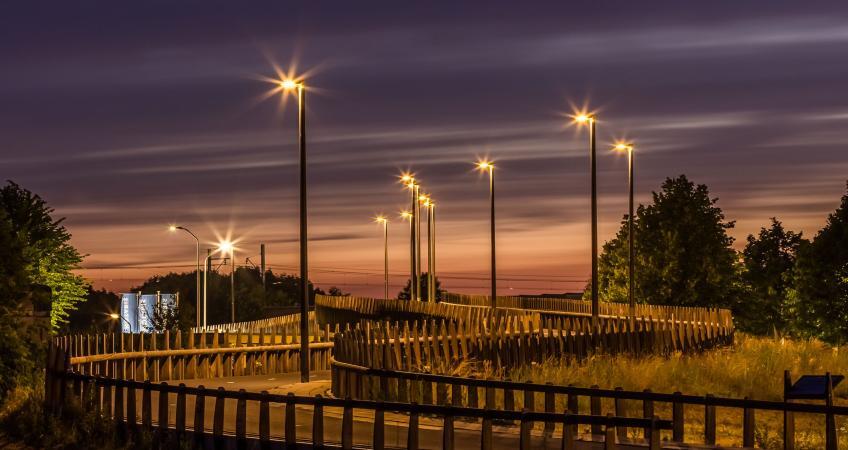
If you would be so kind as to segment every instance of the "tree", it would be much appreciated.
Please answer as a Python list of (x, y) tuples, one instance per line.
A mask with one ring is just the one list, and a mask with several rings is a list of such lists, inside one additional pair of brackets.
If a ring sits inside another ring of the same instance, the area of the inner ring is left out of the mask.
[[(425, 300), (428, 298), (428, 293), (427, 278), (428, 274), (427, 272), (423, 272), (420, 278), (420, 294), (422, 299)], [(411, 299), (411, 295), (410, 291), (411, 285), (411, 280), (407, 279), (405, 287), (398, 293), (398, 299), (408, 300)], [(446, 290), (441, 289), (441, 283), (437, 277), (435, 278), (436, 294), (436, 301), (441, 301), (447, 292)]]
[(812, 242), (800, 246), (793, 274), (794, 289), (791, 293), (793, 313), (797, 319), (798, 330), (801, 334), (818, 337), (832, 343), (841, 344), (848, 341), (848, 193), (842, 197), (840, 206), (829, 215), (826, 226), (816, 234)]
[(791, 274), (795, 264), (798, 249), (805, 241), (801, 234), (784, 229), (780, 221), (772, 217), (770, 227), (761, 229), (758, 236), (748, 235), (746, 246), (742, 252), (743, 260), (743, 271), (742, 276), (747, 292), (734, 309), (735, 317), (740, 328), (746, 331), (759, 334), (766, 334), (774, 331), (787, 332), (791, 323), (790, 306), (788, 300), (788, 295), (792, 283)]
[[(634, 295), (637, 302), (689, 306), (730, 306), (739, 293), (737, 256), (732, 247), (733, 239), (726, 232), (734, 226), (734, 222), (726, 222), (722, 210), (715, 205), (717, 199), (710, 198), (706, 185), (696, 185), (682, 175), (676, 178), (667, 178), (661, 187), (661, 191), (652, 193), (653, 205), (639, 205), (634, 222), (635, 272)], [(599, 263), (599, 291), (602, 300), (626, 302), (628, 298), (628, 237), (627, 216), (614, 239), (604, 244)]]
[(333, 296), (349, 296), (350, 294), (351, 293), (346, 293), (342, 291), (342, 289), (335, 286), (331, 286), (328, 291), (328, 295)]
[(28, 277), (32, 284), (44, 284), (50, 288), (52, 295), (51, 325), (55, 328), (66, 322), (69, 312), (74, 309), (76, 304), (84, 300), (86, 293), (87, 282), (80, 276), (71, 272), (78, 267), (84, 257), (69, 243), (71, 236), (62, 224), (64, 218), (55, 220), (50, 216), (55, 212), (40, 197), (10, 181), (0, 190), (0, 209), (4, 210), (13, 230), (24, 242), (24, 254), (27, 261)]
[(40, 360), (40, 346), (38, 340), (28, 339), (28, 325), (19, 320), (27, 301), (33, 292), (33, 288), (27, 268), (29, 264), (26, 254), (26, 243), (21, 234), (17, 233), (5, 210), (0, 207), (0, 404), (4, 401), (10, 391), (21, 384), (33, 381), (37, 373), (35, 363)]

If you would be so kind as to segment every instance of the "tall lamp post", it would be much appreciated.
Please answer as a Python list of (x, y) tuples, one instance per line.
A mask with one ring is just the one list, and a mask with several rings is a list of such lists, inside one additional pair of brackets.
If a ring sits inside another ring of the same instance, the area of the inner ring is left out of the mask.
[(303, 82), (290, 79), (280, 81), (280, 87), (285, 91), (295, 91), (298, 99), (298, 130), (300, 181), (300, 278), (301, 297), (300, 324), (301, 339), (300, 360), (301, 382), (309, 382), (309, 330), (308, 317), (309, 299), (308, 272), (307, 202), (306, 139), (306, 119), (305, 115), (306, 101), (306, 90)]
[(591, 271), (591, 291), (592, 313), (592, 321), (593, 327), (598, 323), (599, 309), (598, 284), (598, 243), (597, 220), (597, 176), (596, 153), (596, 117), (592, 114), (582, 113), (574, 117), (574, 121), (579, 124), (586, 124), (589, 128), (589, 145), (590, 159), (591, 181), (591, 247), (592, 255), (591, 260), (592, 264)]
[(400, 211), (400, 217), (404, 220), (409, 221), (410, 241), (410, 300), (414, 300), (414, 294), (415, 268), (415, 254), (414, 250), (415, 246), (413, 213), (407, 210)]
[[(225, 254), (232, 251), (233, 245), (230, 241), (223, 241), (218, 244), (218, 246), (214, 252), (209, 252), (204, 260), (204, 268), (209, 268), (209, 262), (212, 258), (213, 254), (218, 252)], [(204, 270), (203, 283), (202, 325), (205, 330), (207, 323), (207, 293), (208, 289), (207, 284), (207, 274), (208, 270)]]
[(424, 195), (419, 197), (422, 206), (426, 207), (428, 212), (427, 220), (428, 226), (428, 258), (427, 297), (428, 302), (436, 302), (435, 260), (435, 244), (436, 240), (435, 229), (435, 203), (429, 195)]
[(488, 172), (489, 178), (490, 208), (490, 267), (491, 289), (490, 300), (493, 312), (497, 307), (497, 293), (496, 270), (496, 236), (495, 213), (495, 190), (494, 163), (485, 160), (477, 162), (477, 167), (480, 171), (484, 171)]
[(389, 296), (389, 267), (388, 244), (388, 219), (381, 215), (375, 218), (375, 222), (379, 223), (383, 225), (384, 257), (384, 299), (388, 300)]
[(420, 252), (420, 207), (419, 200), (420, 186), (416, 181), (414, 177), (408, 174), (404, 174), (401, 179), (410, 191), (411, 195), (411, 257), (412, 255), (410, 286), (410, 298), (413, 300), (421, 300), (420, 285), (420, 270), (421, 266), (420, 261), (421, 257)]
[(196, 327), (200, 327), (200, 320), (201, 316), (200, 307), (200, 296), (201, 298), (200, 287), (201, 283), (200, 278), (200, 243), (198, 237), (190, 230), (187, 227), (171, 225), (168, 229), (172, 232), (176, 232), (178, 230), (184, 231), (193, 237), (196, 242), (196, 304)]
[(635, 163), (634, 156), (634, 147), (632, 143), (628, 143), (620, 142), (615, 145), (615, 150), (622, 151), (626, 151), (628, 156), (628, 182), (629, 198), (628, 221), (628, 290), (629, 312), (631, 317), (635, 317), (634, 280), (635, 267), (634, 248), (634, 167)]

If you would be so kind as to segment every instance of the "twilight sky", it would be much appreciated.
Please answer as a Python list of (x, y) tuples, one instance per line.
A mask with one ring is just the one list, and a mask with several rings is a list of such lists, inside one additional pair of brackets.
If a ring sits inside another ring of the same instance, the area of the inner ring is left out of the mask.
[(438, 202), (438, 273), (447, 289), (482, 293), (487, 287), (487, 182), (472, 171), (475, 157), (488, 155), (498, 163), (498, 260), (503, 293), (560, 292), (582, 288), (589, 271), (589, 176), (585, 134), (565, 125), (573, 104), (588, 104), (599, 113), (600, 236), (603, 242), (613, 236), (626, 209), (626, 158), (606, 150), (615, 137), (627, 137), (637, 142), (637, 201), (647, 201), (665, 177), (685, 174), (695, 182), (707, 184), (730, 220), (736, 220), (737, 246), (775, 215), (791, 229), (814, 235), (845, 190), (848, 167), (843, 141), (848, 137), (848, 8), (844, 2), (771, 2), (549, 2), (210, 2), (4, 2), (0, 10), (0, 175), (42, 195), (66, 221), (94, 284), (122, 291), (152, 273), (186, 270), (193, 264), (194, 243), (189, 236), (168, 234), (168, 223), (187, 225), (209, 244), (228, 233), (240, 240), (237, 261), (258, 260), (258, 244), (265, 241), (273, 269), (294, 272), (297, 264), (297, 156), (295, 102), (261, 98), (271, 86), (259, 78), (274, 75), (273, 64), (309, 71), (310, 93), (308, 115), (312, 279), (325, 288), (335, 284), (357, 294), (380, 295), (382, 279), (382, 234), (372, 215), (382, 212), (390, 215), (392, 283), (397, 290), (407, 275), (407, 226), (396, 217), (408, 198), (395, 179), (400, 170), (412, 169)]

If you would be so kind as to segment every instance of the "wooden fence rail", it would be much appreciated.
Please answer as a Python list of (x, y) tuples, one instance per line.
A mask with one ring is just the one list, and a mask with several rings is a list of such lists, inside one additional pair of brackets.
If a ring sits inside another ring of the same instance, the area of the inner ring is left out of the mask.
[[(208, 325), (206, 327), (192, 328), (192, 331), (196, 333), (203, 332), (249, 332), (258, 333), (261, 331), (267, 334), (290, 334), (299, 333), (300, 314), (298, 313), (250, 321)], [(310, 334), (314, 333), (316, 329), (319, 330), (323, 327), (318, 326), (315, 317), (315, 311), (309, 311), (308, 315)]]
[[(837, 450), (837, 440), (835, 416), (848, 416), (848, 407), (820, 404), (798, 403), (717, 397), (708, 394), (704, 396), (686, 395), (679, 392), (665, 393), (626, 391), (620, 388), (610, 389), (590, 388), (505, 380), (483, 379), (392, 370), (375, 369), (332, 361), (332, 392), (334, 396), (391, 401), (409, 401), (430, 404), (476, 407), (482, 402), (488, 409), (535, 411), (538, 405), (546, 411), (554, 411), (557, 397), (564, 397), (570, 413), (579, 413), (580, 397), (589, 398), (590, 415), (599, 416), (604, 414), (600, 398), (614, 399), (614, 416), (626, 417), (625, 401), (640, 402), (645, 417), (654, 417), (655, 403), (664, 403), (672, 405), (672, 442), (686, 443), (684, 431), (684, 407), (702, 407), (704, 422), (704, 433), (700, 442), (711, 446), (716, 444), (716, 407), (742, 409), (742, 447), (755, 447), (756, 411), (775, 411), (783, 413), (784, 427), (783, 440), (785, 449), (795, 449), (794, 413), (818, 414), (825, 417), (825, 449)], [(592, 434), (603, 434), (599, 428), (592, 427)], [(650, 437), (650, 430), (644, 429), (643, 436)], [(546, 424), (545, 430), (550, 430), (550, 424)]]
[(462, 363), (481, 363), (488, 360), (494, 368), (508, 369), (561, 357), (581, 359), (596, 353), (665, 354), (700, 350), (732, 343), (733, 333), (714, 325), (689, 323), (665, 319), (636, 321), (624, 318), (606, 320), (605, 327), (591, 327), (590, 320), (585, 318), (563, 318), (543, 321), (537, 329), (527, 329), (521, 320), (514, 318), (494, 322), (490, 328), (488, 322), (466, 326), (465, 322), (428, 321), (420, 324), (416, 322), (391, 323), (369, 322), (362, 326), (349, 327), (334, 336), (334, 357), (336, 361), (372, 368), (446, 373)]
[[(700, 322), (717, 323), (726, 328), (732, 327), (732, 313), (728, 309), (640, 304), (635, 304), (635, 316), (640, 317), (669, 318), (674, 317), (678, 320)], [(583, 315), (591, 315), (591, 302), (582, 300), (547, 297), (532, 297), (498, 296), (496, 305), (500, 308), (568, 313)], [(443, 302), (447, 303), (474, 306), (490, 306), (490, 296), (447, 293)], [(614, 317), (618, 316), (625, 317), (630, 315), (628, 304), (611, 302), (599, 302), (599, 315)]]
[[(52, 344), (69, 356), (72, 369), (81, 373), (142, 381), (147, 380), (158, 381), (250, 375), (264, 375), (299, 371), (300, 345), (301, 339), (296, 328), (290, 334), (281, 326), (278, 334), (266, 334), (263, 330), (259, 332), (201, 332), (146, 334), (113, 334), (62, 336), (54, 338)], [(309, 338), (311, 370), (328, 370), (333, 346), (331, 341), (332, 333), (328, 326), (318, 330), (317, 324)]]
[[(639, 418), (533, 411), (508, 411), (485, 408), (332, 398), (269, 394), (264, 391), (259, 393), (206, 388), (132, 381), (81, 374), (70, 370), (69, 359), (62, 350), (51, 346), (52, 365), (48, 367), (45, 390), (47, 411), (60, 416), (67, 400), (71, 397), (86, 410), (114, 420), (122, 435), (134, 436), (143, 430), (153, 435), (153, 448), (170, 448), (185, 442), (193, 443), (195, 447), (206, 448), (210, 439), (214, 448), (225, 448), (227, 440), (235, 440), (237, 448), (247, 448), (249, 435), (264, 449), (281, 441), (286, 449), (301, 448), (305, 443), (319, 448), (324, 446), (328, 438), (324, 431), (324, 407), (343, 408), (339, 439), (342, 449), (353, 449), (354, 409), (373, 411), (373, 430), (370, 447), (381, 450), (385, 447), (385, 412), (408, 414), (407, 449), (419, 449), (420, 432), (419, 417), (423, 415), (441, 417), (442, 433), (442, 449), (455, 449), (454, 421), (458, 418), (480, 419), (480, 448), (487, 450), (493, 447), (493, 422), (519, 422), (519, 449), (529, 449), (531, 440), (530, 430), (533, 422), (560, 424), (562, 428), (561, 439), (563, 449), (574, 449), (576, 436), (572, 431), (578, 424), (604, 428), (605, 449), (616, 449), (617, 429), (644, 428), (649, 430), (649, 449), (660, 450), (660, 431), (671, 429), (671, 422), (654, 417)], [(310, 436), (297, 436), (296, 409), (299, 405), (311, 406), (313, 425)], [(271, 420), (281, 420), (271, 414), (271, 404), (284, 405), (283, 426), (283, 436), (271, 436)], [(224, 432), (224, 413), (227, 400), (235, 401), (235, 434)], [(259, 419), (255, 430), (248, 430), (247, 402), (258, 403)], [(214, 411), (211, 427), (207, 422), (206, 399), (214, 399)], [(171, 395), (176, 397), (176, 407), (173, 416), (168, 402)], [(155, 392), (160, 407), (154, 413), (151, 398)], [(194, 397), (194, 411), (188, 411), (188, 397)], [(141, 391), (141, 411), (138, 417), (137, 391)]]

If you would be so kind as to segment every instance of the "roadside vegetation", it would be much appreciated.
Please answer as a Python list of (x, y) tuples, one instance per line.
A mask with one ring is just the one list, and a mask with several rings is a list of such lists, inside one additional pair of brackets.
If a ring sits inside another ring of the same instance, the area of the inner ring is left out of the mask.
[[(796, 339), (752, 336), (739, 333), (734, 346), (697, 354), (641, 357), (598, 355), (584, 361), (570, 364), (563, 360), (550, 360), (543, 364), (516, 369), (508, 375), (514, 380), (590, 387), (594, 385), (610, 389), (617, 387), (638, 391), (649, 389), (655, 392), (670, 393), (677, 391), (694, 395), (712, 394), (716, 396), (781, 401), (783, 397), (783, 370), (790, 370), (793, 380), (804, 374), (848, 374), (848, 349), (828, 345), (816, 339)], [(819, 449), (824, 447), (824, 418), (820, 416), (797, 414), (796, 419), (796, 436), (799, 449)], [(742, 421), (741, 409), (717, 408), (717, 437), (719, 445), (741, 445)], [(782, 415), (757, 411), (757, 447), (782, 449)], [(686, 427), (687, 442), (703, 442), (703, 407), (690, 406), (685, 408)], [(848, 405), (848, 382), (835, 388), (835, 404)], [(846, 424), (837, 417), (841, 448), (848, 448), (848, 437), (845, 432)], [(629, 415), (642, 416), (641, 402), (625, 402)], [(655, 412), (662, 417), (671, 417), (671, 405), (657, 403)], [(603, 404), (606, 413), (613, 411), (613, 403), (609, 401)], [(589, 411), (588, 399), (582, 399), (581, 411)], [(563, 398), (557, 409), (566, 408)]]

